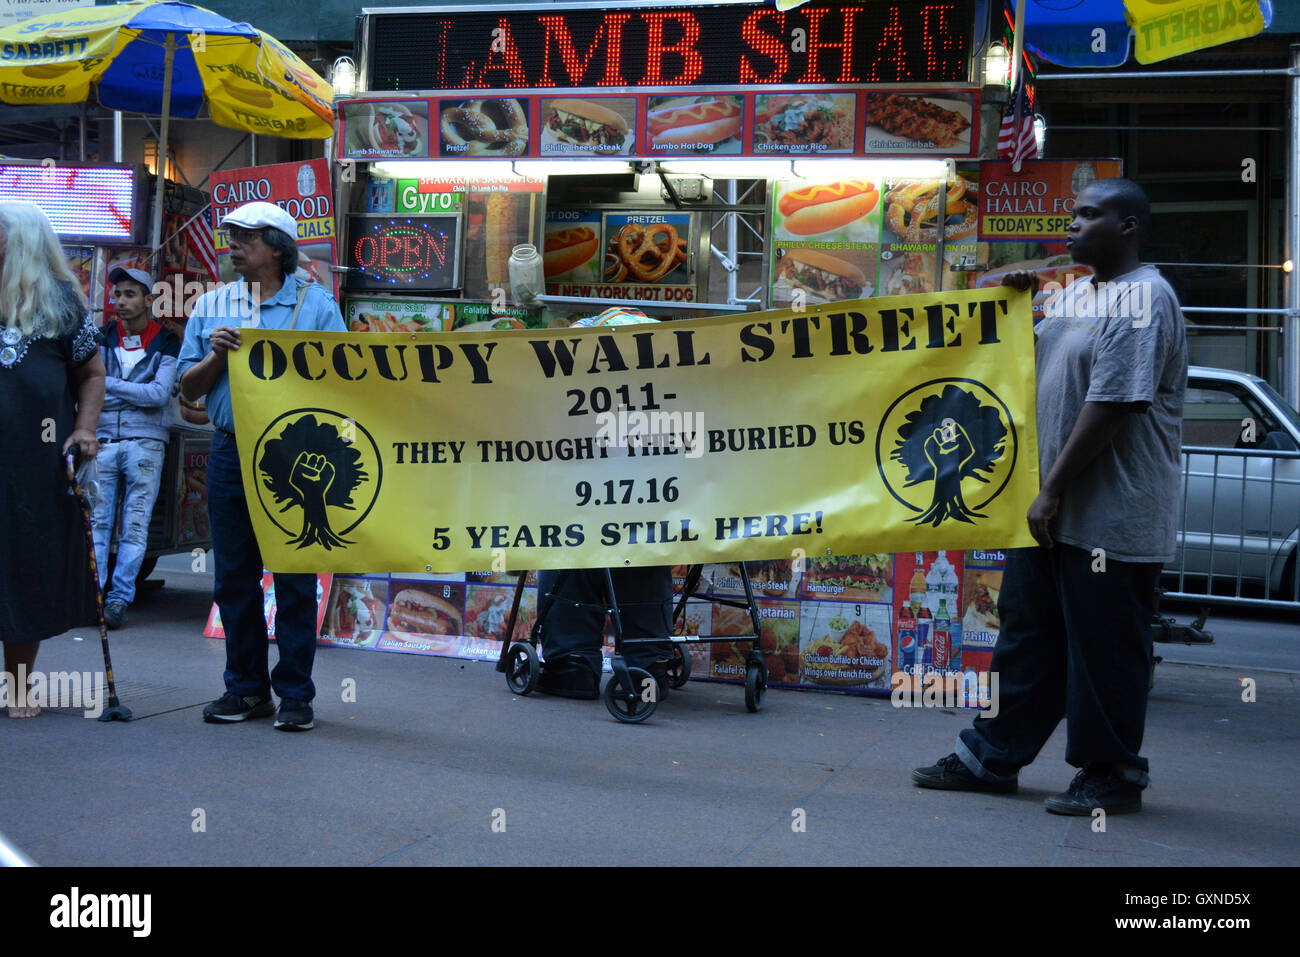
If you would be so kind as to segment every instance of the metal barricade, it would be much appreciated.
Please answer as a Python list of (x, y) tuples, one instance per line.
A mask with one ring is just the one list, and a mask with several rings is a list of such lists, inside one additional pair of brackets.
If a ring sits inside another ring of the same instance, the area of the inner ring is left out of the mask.
[(1300, 574), (1297, 570), (1297, 543), (1300, 538), (1300, 452), (1184, 446), (1177, 554), (1164, 570), (1166, 597), (1204, 603), (1300, 611)]

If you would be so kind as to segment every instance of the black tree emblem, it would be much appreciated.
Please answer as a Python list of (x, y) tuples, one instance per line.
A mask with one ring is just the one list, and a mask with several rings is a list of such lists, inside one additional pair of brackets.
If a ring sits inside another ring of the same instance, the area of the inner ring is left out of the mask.
[(969, 508), (962, 499), (961, 484), (964, 479), (973, 478), (984, 483), (990, 482), (981, 472), (992, 473), (993, 465), (1004, 455), (1007, 432), (996, 407), (982, 404), (974, 394), (949, 383), (939, 395), (929, 395), (921, 401), (919, 409), (908, 414), (905, 422), (898, 430), (899, 439), (890, 455), (907, 469), (905, 488), (929, 481), (934, 482), (931, 503), (914, 522), (936, 526), (948, 518), (973, 524), (972, 519), (986, 516)]
[(352, 493), (369, 478), (360, 464), (361, 453), (344, 440), (335, 426), (319, 423), (314, 415), (307, 415), (287, 425), (278, 438), (267, 441), (259, 465), (265, 486), (273, 495), (276, 504), (284, 503), (280, 513), (299, 506), (303, 511), (302, 531), (289, 542), (303, 548), (317, 543), (328, 549), (352, 544), (331, 530), (327, 506), (353, 510)]

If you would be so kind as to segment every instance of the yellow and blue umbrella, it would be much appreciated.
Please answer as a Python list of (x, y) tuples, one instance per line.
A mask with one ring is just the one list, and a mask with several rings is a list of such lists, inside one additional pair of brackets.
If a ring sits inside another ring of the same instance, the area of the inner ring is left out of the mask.
[[(116, 110), (161, 115), (160, 156), (166, 156), (169, 117), (198, 117), (206, 101), (210, 118), (220, 125), (259, 134), (293, 138), (326, 138), (333, 133), (333, 91), (329, 84), (279, 41), (246, 23), (235, 22), (203, 8), (169, 0), (77, 8), (39, 16), (0, 31), (0, 101), (16, 104), (83, 103), (95, 85), (100, 105)], [(159, 175), (152, 236), (155, 248), (160, 242), (163, 181)]]

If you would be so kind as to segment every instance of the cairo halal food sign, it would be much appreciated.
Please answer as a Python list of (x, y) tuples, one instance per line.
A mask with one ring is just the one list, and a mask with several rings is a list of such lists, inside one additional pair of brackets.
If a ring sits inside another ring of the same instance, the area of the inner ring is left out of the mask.
[(353, 259), (356, 264), (377, 279), (408, 282), (417, 278), (428, 278), (436, 260), (438, 270), (445, 269), (449, 237), (444, 233), (433, 234), (410, 223), (388, 223), (374, 226), (372, 231), (359, 237), (353, 245)]

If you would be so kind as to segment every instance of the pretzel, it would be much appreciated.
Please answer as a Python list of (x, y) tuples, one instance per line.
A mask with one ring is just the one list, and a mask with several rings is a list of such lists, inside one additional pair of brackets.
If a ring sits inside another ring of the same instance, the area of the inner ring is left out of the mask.
[(617, 252), (609, 252), (605, 258), (605, 267), (604, 274), (607, 281), (614, 282), (620, 282), (626, 278), (628, 270), (626, 265)]
[(463, 106), (444, 109), (441, 114), (440, 125), (443, 142), (451, 146), (467, 146), (467, 149), (454, 151), (471, 155), (495, 154), (500, 155), (522, 155), (528, 146), (528, 120), (515, 99), (469, 100)]
[(647, 227), (636, 224), (627, 224), (620, 230), (617, 241), (620, 255), (631, 273), (643, 282), (653, 282), (663, 277), (675, 266), (679, 239), (676, 229), (669, 224), (657, 224)]
[[(903, 183), (893, 188), (885, 195), (886, 223), (894, 234), (909, 242), (932, 241), (937, 238), (938, 230), (937, 221), (939, 208), (942, 202), (938, 183), (931, 182)], [(969, 191), (973, 196), (977, 188), (960, 176), (948, 182), (944, 218), (957, 213), (964, 215), (961, 223), (945, 227), (945, 239), (963, 238), (974, 233), (978, 220), (978, 207), (976, 203), (964, 198)]]

